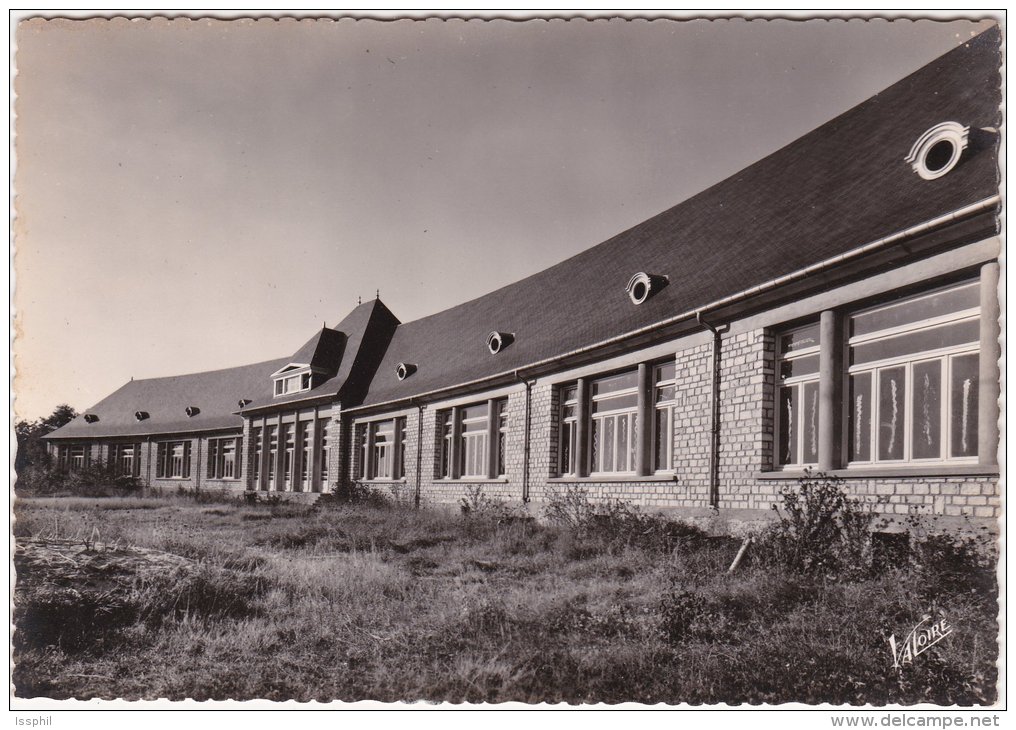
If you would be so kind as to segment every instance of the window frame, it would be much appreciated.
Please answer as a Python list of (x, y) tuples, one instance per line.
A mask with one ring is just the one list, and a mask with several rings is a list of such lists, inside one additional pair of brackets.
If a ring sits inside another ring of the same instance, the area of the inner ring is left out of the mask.
[[(808, 468), (817, 468), (819, 459), (818, 445), (815, 450), (816, 457), (814, 461), (805, 460), (806, 429), (801, 427), (802, 419), (798, 418), (798, 430), (794, 437), (797, 460), (781, 465), (779, 450), (784, 416), (781, 407), (781, 392), (783, 388), (794, 388), (797, 405), (794, 412), (801, 414), (805, 406), (806, 385), (814, 384), (816, 389), (820, 389), (820, 367), (814, 372), (789, 377), (784, 380), (781, 376), (781, 365), (785, 362), (792, 362), (815, 356), (821, 358), (822, 345), (820, 325), (818, 321), (814, 320), (809, 322), (779, 329), (776, 333), (775, 387), (773, 397), (773, 468), (777, 471), (798, 471)], [(786, 353), (780, 353), (782, 338), (814, 328), (819, 328), (819, 339), (816, 344)], [(820, 411), (816, 411), (816, 419), (820, 419)], [(818, 427), (816, 422), (816, 440)]]
[[(206, 474), (206, 478), (218, 480), (235, 481), (240, 480), (240, 456), (242, 448), (242, 437), (236, 436), (218, 437), (208, 439), (208, 452)], [(227, 464), (231, 464), (231, 469), (226, 470)], [(226, 451), (227, 446), (231, 447), (231, 452)], [(232, 473), (227, 475), (227, 470)], [(232, 457), (227, 459), (227, 455)]]
[[(638, 370), (626, 369), (589, 380), (589, 404), (588, 413), (589, 429), (588, 452), (585, 456), (589, 475), (595, 477), (637, 476), (637, 467), (639, 443)], [(632, 374), (635, 376), (635, 385), (599, 395), (594, 394), (596, 384)], [(611, 442), (611, 466), (615, 468), (604, 470), (606, 452), (595, 444), (598, 434), (598, 421), (602, 426), (602, 433), (605, 441), (607, 430), (606, 425), (608, 421), (613, 423)], [(618, 427), (622, 416), (626, 422), (628, 456), (631, 462), (627, 470), (616, 469), (621, 445), (621, 431)], [(636, 401), (633, 406), (616, 407), (595, 412), (597, 403), (618, 399), (635, 395)]]
[[(509, 439), (511, 417), (508, 397), (504, 396), (462, 404), (437, 410), (435, 422), (436, 452), (436, 463), (435, 478), (439, 480), (468, 482), (491, 481), (503, 481), (507, 479)], [(466, 473), (470, 447), (473, 453), (474, 463), (482, 466), (482, 473)], [(484, 414), (465, 418), (468, 409), (484, 407)], [(466, 432), (464, 425), (471, 424), (484, 424), (482, 428)]]
[[(191, 477), (193, 454), (192, 442), (189, 438), (185, 440), (171, 440), (157, 442), (156, 478), (167, 480), (189, 480)], [(180, 454), (178, 459), (176, 453), (176, 448), (180, 446)]]
[[(865, 460), (853, 459), (850, 448), (845, 449), (844, 462), (848, 470), (885, 466), (892, 467), (948, 465), (978, 463), (979, 454), (956, 457), (952, 456), (953, 438), (951, 419), (953, 408), (952, 382), (954, 362), (958, 357), (981, 354), (979, 340), (887, 357), (855, 365), (850, 363), (850, 349), (856, 346), (962, 322), (980, 321), (981, 306), (965, 308), (941, 315), (856, 336), (849, 336), (849, 318), (920, 301), (948, 291), (979, 285), (978, 279), (970, 279), (850, 312), (847, 316), (846, 336), (847, 358), (844, 373), (846, 384), (844, 391), (844, 424), (848, 446), (850, 442), (854, 404), (849, 397), (851, 378), (862, 375), (870, 375), (870, 411), (867, 438), (869, 459)], [(933, 362), (939, 363), (939, 457), (913, 457), (914, 401), (914, 367)], [(879, 430), (881, 419), (880, 375), (884, 370), (904, 368), (905, 378), (903, 415), (904, 419), (902, 456), (898, 459), (884, 459), (879, 456)]]

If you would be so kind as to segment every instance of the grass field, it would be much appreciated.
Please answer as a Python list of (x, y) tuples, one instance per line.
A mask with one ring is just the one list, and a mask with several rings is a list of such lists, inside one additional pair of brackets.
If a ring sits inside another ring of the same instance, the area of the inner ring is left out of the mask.
[[(215, 504), (174, 498), (26, 499), (17, 501), (15, 684), (18, 697), (353, 700), (483, 702), (804, 703), (990, 703), (995, 699), (997, 593), (992, 572), (909, 562), (856, 578), (801, 573), (749, 560), (734, 574), (726, 574), (739, 542), (703, 537), (694, 529), (620, 530), (608, 520), (591, 529), (406, 508), (348, 505), (316, 510), (304, 506)], [(900, 671), (894, 669), (887, 637), (904, 637), (925, 614), (941, 612), (955, 631)]]

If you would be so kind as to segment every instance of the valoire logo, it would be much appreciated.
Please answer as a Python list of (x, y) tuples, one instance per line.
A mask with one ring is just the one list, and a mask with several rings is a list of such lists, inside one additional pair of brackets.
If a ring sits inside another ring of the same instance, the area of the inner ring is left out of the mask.
[(929, 649), (952, 633), (953, 629), (944, 618), (932, 624), (925, 626), (932, 616), (926, 616), (922, 621), (918, 623), (906, 638), (902, 645), (898, 645), (895, 635), (890, 636), (889, 641), (893, 656), (894, 668), (899, 669), (904, 665), (913, 662), (915, 658)]

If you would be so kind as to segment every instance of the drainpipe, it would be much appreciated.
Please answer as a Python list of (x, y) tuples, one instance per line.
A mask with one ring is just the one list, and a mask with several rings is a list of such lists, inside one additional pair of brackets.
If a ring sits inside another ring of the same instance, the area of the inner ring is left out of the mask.
[(716, 327), (703, 319), (701, 311), (697, 311), (695, 315), (697, 322), (712, 333), (713, 337), (711, 359), (712, 381), (710, 403), (710, 432), (711, 436), (709, 470), (709, 496), (710, 508), (719, 509), (719, 460), (720, 438), (720, 360), (722, 339), (720, 330)]
[(531, 383), (527, 380), (519, 376), (518, 371), (514, 371), (514, 375), (517, 380), (523, 383), (526, 392), (525, 403), (525, 417), (524, 440), (523, 463), (522, 498), (524, 504), (530, 502), (529, 487), (530, 436), (531, 422)]
[(417, 428), (417, 444), (416, 467), (416, 480), (414, 502), (414, 507), (419, 510), (421, 502), (421, 482), (422, 460), (423, 405), (417, 404), (418, 415)]

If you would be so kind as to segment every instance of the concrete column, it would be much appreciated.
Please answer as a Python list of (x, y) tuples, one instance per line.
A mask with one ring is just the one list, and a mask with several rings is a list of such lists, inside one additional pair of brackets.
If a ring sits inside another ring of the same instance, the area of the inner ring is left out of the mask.
[(375, 446), (375, 436), (373, 424), (369, 423), (363, 425), (366, 429), (367, 439), (366, 452), (363, 457), (365, 460), (364, 467), (362, 471), (366, 479), (372, 479), (376, 476), (374, 472), (373, 461)]
[(647, 476), (652, 470), (652, 430), (653, 408), (651, 400), (651, 368), (642, 362), (638, 367), (637, 415), (638, 419), (636, 434), (638, 441), (636, 453), (635, 473), (639, 476)]
[(403, 422), (403, 417), (395, 417), (393, 420), (393, 437), (392, 458), (391, 475), (393, 479), (403, 478), (404, 476), (400, 469), (400, 464), (402, 459), (401, 425)]
[(999, 442), (999, 418), (1000, 376), (999, 362), (1001, 355), (1000, 338), (1000, 306), (998, 297), (999, 263), (995, 261), (982, 265), (980, 275), (980, 339), (978, 413), (978, 462), (983, 465), (996, 465)]
[(285, 488), (283, 474), (283, 462), (285, 446), (283, 436), (283, 417), (281, 411), (276, 418), (276, 451), (274, 463), (272, 466), (275, 477), (275, 491), (284, 491)]
[(269, 479), (268, 471), (271, 467), (269, 463), (269, 442), (267, 416), (263, 416), (261, 422), (261, 449), (259, 471), (259, 483), (255, 485), (255, 489), (261, 491), (267, 491), (267, 487)]
[(820, 471), (827, 472), (842, 467), (842, 448), (843, 354), (842, 317), (838, 312), (827, 310), (821, 313), (820, 328), (819, 403), (818, 466)]
[(589, 429), (588, 425), (589, 415), (589, 405), (588, 380), (580, 377), (577, 382), (576, 431), (576, 437), (574, 446), (576, 457), (576, 477), (587, 477), (590, 471), (589, 466), (590, 461), (589, 452)]
[(312, 462), (311, 469), (311, 490), (315, 492), (323, 491), (327, 486), (320, 483), (322, 451), (319, 430), (321, 426), (319, 423), (318, 406), (314, 407), (313, 420), (307, 434), (307, 438), (311, 438), (311, 458)]
[(293, 426), (294, 444), (291, 479), (292, 489), (295, 492), (304, 490), (301, 478), (303, 455), (303, 441), (299, 411), (296, 411), (295, 418)]

